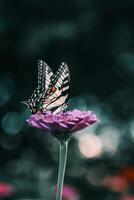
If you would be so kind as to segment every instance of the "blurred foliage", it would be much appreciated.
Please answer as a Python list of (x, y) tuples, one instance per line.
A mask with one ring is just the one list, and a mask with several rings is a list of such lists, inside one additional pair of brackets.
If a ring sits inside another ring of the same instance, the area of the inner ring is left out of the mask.
[[(66, 1), (36, 0), (29, 1), (23, 0), (0, 0), (0, 7), (0, 106), (1, 110), (0, 115), (1, 119), (0, 146), (0, 181), (11, 184), (15, 189), (15, 193), (7, 199), (43, 199), (50, 200), (55, 198), (54, 188), (56, 184), (57, 177), (58, 157), (58, 145), (56, 140), (50, 136), (34, 129), (28, 127), (25, 121), (30, 114), (26, 108), (20, 102), (29, 98), (37, 83), (37, 65), (38, 59), (42, 59), (46, 61), (51, 68), (55, 71), (58, 65), (63, 61), (69, 65), (71, 76), (70, 105), (69, 109), (77, 108), (83, 110), (93, 110), (102, 122), (94, 128), (86, 129), (82, 133), (71, 140), (69, 148), (68, 160), (65, 183), (73, 186), (79, 190), (79, 199), (84, 200), (90, 199), (103, 200), (116, 200), (125, 199), (124, 195), (132, 196), (134, 192), (134, 185), (130, 182), (128, 187), (120, 191), (116, 191), (112, 189), (116, 179), (107, 186), (104, 182), (106, 177), (118, 176), (123, 167), (127, 166), (134, 167), (134, 163), (133, 159), (134, 153), (134, 11), (134, 0), (111, 0), (107, 1), (91, 0), (70, 0)], [(82, 149), (84, 144), (90, 147)], [(86, 137), (85, 144), (82, 134)], [(133, 174), (133, 169), (128, 173)]]

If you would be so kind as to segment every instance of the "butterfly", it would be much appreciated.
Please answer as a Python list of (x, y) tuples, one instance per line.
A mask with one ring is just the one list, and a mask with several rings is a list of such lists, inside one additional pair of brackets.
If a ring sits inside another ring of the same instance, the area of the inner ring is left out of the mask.
[(23, 101), (23, 103), (27, 105), (32, 113), (33, 114), (38, 113), (36, 112), (44, 113), (47, 111), (52, 111), (54, 115), (55, 114), (65, 110), (66, 109), (68, 105), (66, 102), (67, 102), (69, 89), (70, 77), (69, 69), (66, 63), (61, 63), (56, 73), (54, 74), (50, 67), (42, 60), (39, 60), (38, 63), (38, 85), (36, 89), (33, 92), (31, 96), (28, 101)]

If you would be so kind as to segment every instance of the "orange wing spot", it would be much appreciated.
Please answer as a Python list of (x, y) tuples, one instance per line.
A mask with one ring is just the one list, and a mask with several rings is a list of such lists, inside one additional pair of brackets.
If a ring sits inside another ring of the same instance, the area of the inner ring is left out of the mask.
[(49, 89), (48, 89), (46, 93), (49, 94), (54, 93), (57, 89), (57, 88), (53, 86)]
[(55, 92), (57, 90), (56, 87), (52, 86), (51, 88), (52, 92)]

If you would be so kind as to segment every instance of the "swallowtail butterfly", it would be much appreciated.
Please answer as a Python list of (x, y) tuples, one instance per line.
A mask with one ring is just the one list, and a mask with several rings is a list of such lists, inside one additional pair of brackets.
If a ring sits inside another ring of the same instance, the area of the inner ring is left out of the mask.
[(38, 85), (37, 87), (32, 94), (28, 101), (24, 101), (23, 103), (27, 105), (30, 109), (33, 114), (37, 113), (38, 112), (44, 113), (47, 111), (52, 111), (54, 114), (62, 111), (67, 108), (67, 103), (66, 103), (68, 96), (69, 86), (70, 78), (69, 69), (66, 63), (61, 63), (56, 73), (54, 74), (51, 69), (44, 61), (40, 60), (38, 62)]

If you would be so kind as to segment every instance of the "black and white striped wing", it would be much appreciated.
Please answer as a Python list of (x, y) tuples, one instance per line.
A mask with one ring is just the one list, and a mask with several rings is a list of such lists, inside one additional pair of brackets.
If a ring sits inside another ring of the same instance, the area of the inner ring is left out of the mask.
[(53, 75), (53, 73), (51, 69), (44, 61), (40, 60), (38, 62), (38, 86), (34, 91), (32, 94), (31, 98), (35, 100), (35, 101), (41, 97), (43, 92), (44, 95), (47, 89), (48, 91), (49, 86), (51, 82), (51, 79)]
[(70, 77), (69, 69), (66, 63), (62, 63), (59, 68), (55, 75), (52, 77), (52, 79), (50, 86), (52, 85), (53, 86), (54, 86), (60, 90), (62, 94), (68, 93), (69, 89)]
[(30, 109), (32, 112), (33, 113), (37, 113), (35, 112), (41, 111), (42, 99), (42, 95), (44, 95), (46, 91), (46, 89), (47, 91), (51, 82), (51, 79), (53, 75), (53, 73), (51, 69), (44, 61), (40, 60), (38, 62), (38, 85), (37, 87), (33, 92), (30, 98), (27, 102), (24, 102), (28, 105), (30, 105)]
[[(50, 90), (51, 91), (47, 94), (45, 96), (43, 104), (43, 111), (50, 110), (56, 111), (58, 108), (58, 112), (64, 109), (65, 109), (66, 101), (68, 97), (69, 87), (70, 78), (69, 69), (67, 65), (68, 64), (62, 63), (59, 68), (55, 75), (53, 76), (48, 90)], [(60, 109), (61, 108), (63, 109)]]
[(40, 60), (38, 62), (38, 87), (41, 91), (45, 91), (49, 88), (49, 84), (50, 85), (53, 74), (52, 70), (51, 69), (44, 61)]

